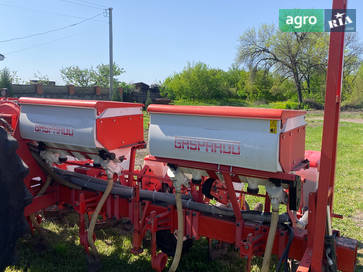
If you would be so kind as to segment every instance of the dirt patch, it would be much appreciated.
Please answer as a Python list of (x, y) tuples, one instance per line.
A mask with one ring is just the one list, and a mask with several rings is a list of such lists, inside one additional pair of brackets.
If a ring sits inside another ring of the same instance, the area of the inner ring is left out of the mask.
[[(358, 119), (344, 118), (340, 118), (340, 122), (347, 122), (363, 124), (363, 119)], [(315, 117), (307, 117), (307, 121), (323, 121), (323, 117), (317, 117), (313, 116)]]
[[(363, 112), (362, 110), (358, 110), (356, 111), (341, 111), (340, 114), (340, 121), (347, 122), (359, 123), (363, 123)], [(320, 110), (308, 110), (307, 113), (306, 118), (309, 120), (314, 120), (312, 119), (319, 120), (323, 120), (324, 116), (324, 111)]]
[[(149, 149), (148, 144), (147, 147), (145, 149), (141, 149), (137, 150), (135, 162), (135, 166), (137, 167), (141, 167), (142, 169), (144, 158), (147, 155), (149, 155)], [(146, 129), (144, 129), (144, 140), (147, 144), (148, 143), (148, 130)]]
[(343, 118), (345, 119), (340, 119), (341, 122), (347, 122), (356, 123), (363, 124), (363, 119), (347, 119)]
[(360, 211), (352, 217), (352, 219), (357, 225), (359, 227), (363, 228), (363, 211)]

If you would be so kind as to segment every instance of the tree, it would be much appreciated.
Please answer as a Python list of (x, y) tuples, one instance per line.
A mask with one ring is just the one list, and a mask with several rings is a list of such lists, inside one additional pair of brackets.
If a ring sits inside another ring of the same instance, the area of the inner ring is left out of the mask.
[(249, 73), (249, 77), (246, 82), (245, 89), (246, 94), (249, 101), (254, 101), (269, 102), (273, 100), (273, 96), (271, 92), (270, 91), (274, 83), (273, 80), (272, 74), (270, 73), (266, 70), (254, 70)]
[(152, 105), (152, 100), (150, 94), (150, 90), (147, 91), (147, 96), (145, 102), (145, 108), (146, 110), (151, 103)]
[[(110, 70), (109, 65), (101, 64), (96, 67), (96, 69), (91, 69), (90, 73), (91, 81), (92, 81), (94, 85), (106, 88), (110, 87), (110, 80), (109, 74)], [(125, 73), (125, 70), (114, 63), (113, 68), (113, 73), (114, 79), (113, 86), (117, 86), (118, 83), (117, 78), (119, 76), (123, 73)]]
[(199, 62), (195, 64), (188, 64), (183, 71), (167, 78), (163, 83), (161, 87), (161, 92), (163, 95), (167, 95), (172, 99), (186, 99), (190, 100), (205, 99), (219, 99), (229, 95), (229, 89), (225, 79), (225, 71), (218, 69), (212, 69), (203, 63)]
[(229, 88), (230, 92), (233, 94), (235, 93), (239, 97), (243, 99), (247, 99), (248, 97), (247, 93), (246, 92), (246, 84), (249, 77), (249, 73), (239, 68), (238, 65), (233, 64), (225, 74), (225, 79), (226, 83)]
[(13, 80), (12, 75), (8, 68), (3, 68), (0, 72), (0, 88), (6, 88), (8, 92), (8, 96), (12, 96), (12, 82)]
[(354, 81), (352, 84), (352, 92), (351, 96), (347, 100), (344, 106), (348, 106), (352, 107), (361, 108), (363, 107), (363, 64), (361, 64), (359, 69), (355, 76), (354, 77)]
[(77, 66), (68, 66), (70, 67), (65, 67), (60, 70), (62, 79), (68, 84), (71, 84), (75, 86), (84, 87), (89, 87), (91, 83), (90, 69), (81, 69)]
[[(240, 38), (240, 47), (238, 52), (237, 61), (238, 64), (245, 64), (252, 69), (256, 68), (271, 69), (282, 77), (291, 78), (294, 82), (300, 107), (303, 102), (303, 91), (311, 92), (312, 88), (311, 84), (314, 76), (319, 76), (326, 71), (328, 54), (329, 38), (328, 33), (302, 33), (282, 32), (278, 30), (272, 25), (262, 25), (257, 31), (253, 28), (246, 31)], [(344, 66), (345, 76), (356, 70), (359, 63), (362, 52), (362, 46), (358, 43), (356, 35), (354, 39), (354, 34), (347, 34), (345, 56), (348, 60)]]
[[(82, 69), (77, 66), (71, 66), (60, 69), (62, 79), (66, 81), (67, 84), (71, 84), (75, 86), (83, 87), (98, 86), (108, 88), (110, 84), (109, 75), (109, 65), (101, 64), (94, 69), (93, 67), (84, 69)], [(113, 68), (114, 82), (113, 86), (117, 87), (118, 83), (117, 77), (126, 71), (114, 63)]]

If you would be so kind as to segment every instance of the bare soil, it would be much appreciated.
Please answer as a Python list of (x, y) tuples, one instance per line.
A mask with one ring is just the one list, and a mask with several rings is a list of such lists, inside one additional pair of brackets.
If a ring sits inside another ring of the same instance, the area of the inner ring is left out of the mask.
[[(141, 149), (137, 150), (135, 164), (136, 167), (138, 167), (142, 168), (143, 164), (144, 158), (146, 155), (149, 155), (149, 148), (148, 145), (145, 149)], [(148, 142), (148, 129), (145, 129), (144, 127), (144, 140), (147, 144)]]
[[(347, 122), (363, 124), (363, 119), (359, 119), (345, 118), (340, 118), (340, 122)], [(315, 116), (313, 117), (308, 117), (307, 119), (310, 121), (316, 121), (314, 120), (321, 121), (319, 120), (323, 121), (323, 117)]]
[(352, 219), (357, 225), (358, 226), (362, 228), (363, 228), (363, 211), (359, 211), (359, 212), (355, 214), (352, 218)]

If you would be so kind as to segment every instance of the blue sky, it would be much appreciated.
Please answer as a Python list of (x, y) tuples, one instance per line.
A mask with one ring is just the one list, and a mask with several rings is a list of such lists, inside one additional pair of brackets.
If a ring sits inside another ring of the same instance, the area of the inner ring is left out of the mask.
[[(121, 81), (155, 83), (163, 80), (168, 76), (183, 69), (188, 62), (202, 61), (213, 67), (228, 69), (234, 61), (237, 52), (239, 36), (249, 27), (257, 27), (264, 23), (278, 25), (278, 12), (280, 8), (331, 8), (331, 0), (256, 0), (252, 1), (234, 0), (113, 0), (0, 0), (0, 41), (23, 36), (69, 25), (103, 12), (102, 7), (113, 7), (114, 29), (114, 61), (125, 69), (126, 73), (119, 77)], [(12, 71), (16, 71), (22, 80), (27, 81), (34, 78), (34, 73), (46, 75), (60, 85), (64, 83), (61, 79), (59, 69), (73, 64), (85, 68), (102, 63), (108, 63), (108, 18), (102, 14), (96, 18), (71, 28), (36, 37), (8, 42), (0, 42), (0, 53), (5, 55), (6, 59), (0, 63), (0, 68), (7, 67)], [(363, 0), (348, 0), (349, 8), (357, 8), (357, 31), (362, 30)], [(97, 3), (97, 8), (92, 7), (91, 3)]]

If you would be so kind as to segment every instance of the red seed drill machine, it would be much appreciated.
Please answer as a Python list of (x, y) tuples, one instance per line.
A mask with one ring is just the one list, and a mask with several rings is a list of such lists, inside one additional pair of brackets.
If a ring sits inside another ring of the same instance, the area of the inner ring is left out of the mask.
[[(1, 201), (0, 248), (0, 271), (10, 263), (16, 240), (21, 234), (25, 223), (35, 228), (41, 221), (39, 211), (52, 207), (71, 206), (79, 215), (79, 228), (80, 242), (89, 256), (97, 257), (94, 228), (98, 220), (129, 218), (133, 226), (132, 253), (139, 254), (142, 250), (142, 241), (147, 232), (151, 234), (152, 269), (160, 272), (167, 266), (168, 256), (175, 256), (168, 271), (176, 271), (183, 248), (189, 247), (192, 241), (204, 237), (233, 245), (246, 260), (246, 271), (250, 270), (252, 256), (263, 256), (262, 271), (269, 271), (271, 254), (276, 255), (279, 261), (277, 269), (287, 264), (288, 258), (300, 262), (297, 271), (354, 271), (358, 241), (340, 236), (339, 231), (331, 229), (331, 218), (340, 216), (333, 213), (334, 180), (343, 60), (344, 32), (331, 32), (330, 43), (322, 147), (321, 152), (305, 150), (305, 111), (252, 108), (150, 105), (148, 110), (150, 114), (149, 141), (150, 155), (145, 158), (143, 169), (135, 169), (135, 155), (137, 150), (144, 147), (142, 104), (101, 101), (31, 98), (1, 98), (0, 103), (0, 129)], [(259, 196), (264, 202), (263, 206), (253, 210), (249, 209), (245, 195)], [(333, 9), (346, 9), (346, 0), (334, 0)]]

